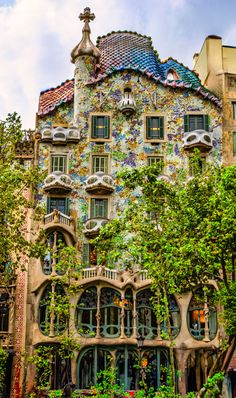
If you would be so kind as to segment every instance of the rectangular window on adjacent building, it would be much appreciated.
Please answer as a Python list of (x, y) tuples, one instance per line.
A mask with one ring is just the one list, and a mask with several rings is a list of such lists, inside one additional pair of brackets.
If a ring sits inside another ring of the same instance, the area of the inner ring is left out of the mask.
[(185, 115), (184, 118), (184, 131), (187, 132), (197, 130), (202, 130), (209, 131), (209, 119), (208, 115)]
[(93, 218), (101, 217), (104, 218), (108, 218), (108, 199), (98, 199), (92, 198), (91, 201), (90, 217)]
[(66, 215), (69, 215), (69, 198), (56, 198), (51, 197), (47, 198), (47, 214), (48, 214), (52, 213), (54, 209), (56, 209), (62, 213)]
[(108, 116), (92, 116), (92, 128), (91, 135), (92, 139), (109, 139), (110, 137), (110, 117)]
[(233, 119), (236, 119), (236, 102), (232, 102), (232, 111)]
[(162, 116), (147, 116), (146, 119), (146, 138), (152, 140), (163, 140), (164, 138), (164, 117)]
[(233, 132), (233, 156), (236, 156), (236, 132)]
[(92, 158), (92, 174), (99, 172), (102, 172), (106, 174), (108, 173), (108, 156), (93, 155)]
[(51, 160), (51, 172), (55, 172), (60, 171), (58, 172), (66, 173), (66, 156), (62, 155), (52, 155)]

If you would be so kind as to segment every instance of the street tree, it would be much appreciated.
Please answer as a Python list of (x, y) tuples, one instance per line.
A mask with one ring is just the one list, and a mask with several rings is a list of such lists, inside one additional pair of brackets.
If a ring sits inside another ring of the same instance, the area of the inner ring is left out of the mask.
[[(221, 345), (216, 349), (213, 363), (208, 373), (209, 383), (202, 387), (198, 393), (198, 397), (214, 396), (210, 391), (212, 387), (212, 376), (216, 380), (217, 388), (221, 390), (222, 376), (226, 370), (235, 347), (236, 319), (236, 293), (235, 270), (236, 246), (236, 167), (216, 167), (209, 164), (202, 174), (198, 153), (192, 157), (192, 170), (194, 174), (190, 179), (185, 172), (180, 171), (172, 178), (160, 175), (162, 165), (157, 165), (122, 171), (119, 177), (122, 181), (128, 197), (128, 205), (122, 214), (104, 227), (96, 241), (101, 263), (110, 262), (121, 264), (125, 267), (131, 267), (138, 266), (147, 270), (152, 280), (153, 301), (158, 319), (161, 323), (165, 317), (167, 321), (166, 335), (170, 342), (170, 377), (173, 394), (176, 389), (174, 346), (171, 328), (168, 301), (168, 297), (173, 294), (178, 294), (198, 288), (202, 290), (204, 297), (208, 297), (223, 308), (220, 319), (225, 331)], [(209, 288), (209, 283), (212, 279), (217, 285), (217, 292), (213, 295)]]

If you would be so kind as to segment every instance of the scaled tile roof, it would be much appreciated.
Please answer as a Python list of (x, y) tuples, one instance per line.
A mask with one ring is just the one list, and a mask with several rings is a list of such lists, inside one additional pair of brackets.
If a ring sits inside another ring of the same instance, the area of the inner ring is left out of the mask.
[(65, 103), (73, 99), (74, 95), (74, 79), (72, 79), (64, 82), (60, 85), (55, 88), (51, 88), (41, 92), (40, 95), (39, 100), (39, 104), (38, 115), (45, 115), (49, 113), (55, 109), (57, 107), (63, 103)]
[[(98, 38), (97, 45), (101, 53), (101, 57), (98, 65), (96, 74), (87, 83), (88, 85), (97, 83), (114, 73), (125, 70), (132, 70), (141, 73), (165, 86), (175, 88), (190, 89), (196, 91), (197, 93), (221, 106), (220, 100), (212, 93), (203, 87), (196, 73), (172, 58), (169, 58), (164, 61), (160, 61), (158, 54), (153, 48), (151, 38), (146, 36), (141, 35), (134, 32), (111, 32), (110, 34)], [(59, 87), (42, 92), (40, 96), (39, 109), (38, 115), (43, 115), (48, 113), (64, 102), (70, 101), (73, 97), (73, 91), (74, 81), (70, 80), (63, 83)], [(167, 80), (167, 74), (170, 69), (174, 69), (178, 73), (179, 80)]]

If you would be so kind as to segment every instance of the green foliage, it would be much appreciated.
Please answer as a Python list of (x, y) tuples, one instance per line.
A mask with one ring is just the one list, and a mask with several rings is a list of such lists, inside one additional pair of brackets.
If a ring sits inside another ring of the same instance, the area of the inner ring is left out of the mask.
[[(102, 371), (97, 374), (97, 381), (96, 385), (91, 387), (92, 396), (95, 398), (125, 397), (126, 395), (125, 390), (124, 392), (124, 387), (117, 384), (117, 373), (116, 369), (110, 367)], [(87, 398), (89, 397), (84, 397)]]
[(223, 372), (220, 372), (216, 373), (211, 377), (208, 378), (207, 383), (203, 386), (206, 391), (204, 398), (216, 398), (218, 397), (220, 392), (221, 392), (221, 388), (220, 387), (222, 382), (224, 378), (224, 374)]
[(229, 336), (235, 335), (236, 325), (236, 288), (235, 281), (236, 271), (235, 267), (236, 249), (236, 167), (216, 167), (212, 165), (207, 165), (202, 173), (199, 155), (195, 154), (192, 159), (194, 176), (188, 179), (185, 173), (181, 171), (171, 180), (159, 177), (160, 169), (158, 165), (123, 171), (119, 176), (123, 181), (129, 200), (129, 205), (119, 218), (111, 222), (104, 227), (95, 242), (99, 253), (99, 258), (102, 264), (107, 260), (119, 267), (125, 266), (131, 268), (135, 265), (147, 270), (153, 282), (153, 302), (156, 309), (157, 317), (160, 322), (166, 317), (167, 323), (166, 337), (170, 340), (170, 355), (172, 378), (172, 387), (174, 387), (174, 368), (172, 334), (169, 322), (168, 295), (188, 291), (200, 286), (207, 293), (207, 285), (213, 278), (219, 287), (218, 293), (212, 296), (212, 304), (220, 303), (224, 305), (224, 311), (222, 315), (225, 329)]
[(6, 367), (8, 356), (8, 352), (1, 347), (0, 348), (0, 393), (2, 389), (3, 389), (5, 380), (6, 372)]
[[(21, 129), (21, 121), (19, 116), (15, 113), (8, 115), (5, 121), (0, 121), (0, 215), (0, 263), (1, 271), (1, 284), (8, 284), (14, 274), (15, 268), (19, 267), (20, 261), (23, 255), (29, 256), (32, 252), (37, 253), (36, 245), (28, 240), (26, 236), (27, 232), (27, 225), (25, 225), (27, 211), (34, 207), (33, 194), (37, 185), (42, 179), (44, 174), (34, 167), (26, 168), (15, 159), (15, 147), (23, 138), (23, 133)], [(36, 215), (41, 215), (40, 211), (35, 209)]]
[(37, 387), (40, 389), (50, 388), (49, 382), (52, 371), (52, 364), (54, 347), (49, 345), (41, 345), (36, 348), (35, 353), (33, 356), (28, 359), (29, 363), (33, 363), (36, 367), (36, 371)]
[(57, 398), (62, 397), (63, 392), (62, 392), (61, 388), (60, 390), (56, 390), (50, 391), (48, 396), (50, 397), (48, 398)]

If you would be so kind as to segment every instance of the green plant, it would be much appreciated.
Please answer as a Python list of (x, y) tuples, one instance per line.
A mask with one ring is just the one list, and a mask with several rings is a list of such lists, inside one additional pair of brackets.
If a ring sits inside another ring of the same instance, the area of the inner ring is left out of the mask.
[(8, 357), (8, 355), (7, 351), (0, 347), (0, 392), (3, 389), (5, 380), (6, 372), (6, 365)]

